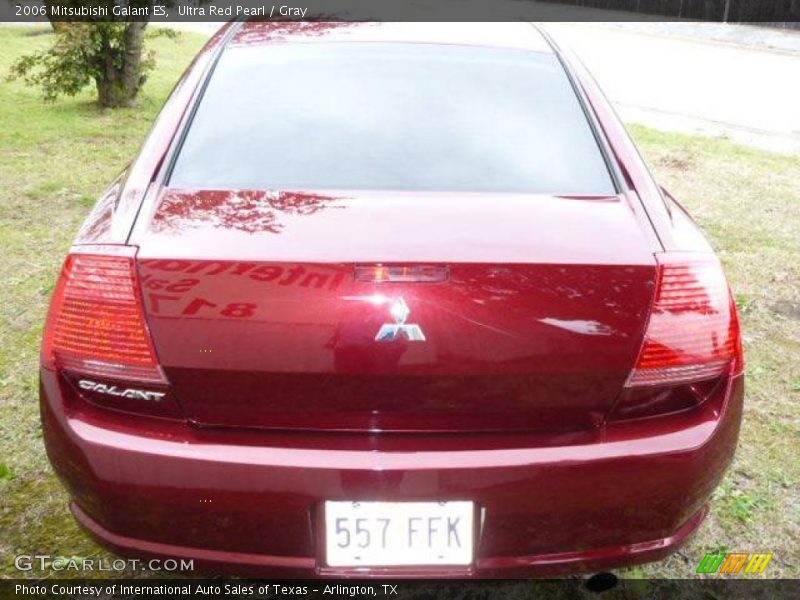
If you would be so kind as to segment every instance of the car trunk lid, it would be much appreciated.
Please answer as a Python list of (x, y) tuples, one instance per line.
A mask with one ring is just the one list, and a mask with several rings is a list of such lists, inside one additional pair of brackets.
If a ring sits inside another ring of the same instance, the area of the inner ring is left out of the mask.
[[(572, 430), (597, 426), (612, 405), (635, 361), (654, 287), (653, 241), (624, 197), (561, 197), (507, 194), (324, 194), (167, 190), (145, 228), (133, 235), (147, 316), (160, 362), (186, 416), (201, 425), (265, 428), (366, 431)], [(404, 267), (403, 273), (436, 273), (435, 281), (362, 276), (374, 265)]]

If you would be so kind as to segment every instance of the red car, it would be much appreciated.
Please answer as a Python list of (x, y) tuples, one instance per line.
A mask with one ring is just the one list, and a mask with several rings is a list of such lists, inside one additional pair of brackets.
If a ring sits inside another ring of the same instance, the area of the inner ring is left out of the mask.
[(621, 124), (586, 70), (530, 24), (244, 23), (226, 25), (194, 60), (165, 106), (138, 157), (100, 199), (69, 252), (55, 291), (43, 343), (40, 398), (46, 445), (51, 462), (71, 494), (73, 515), (99, 541), (123, 555), (191, 558), (202, 568), (239, 574), (298, 576), (519, 577), (596, 570), (660, 559), (671, 553), (699, 526), (736, 446), (743, 405), (743, 361), (737, 313), (720, 262), (687, 213), (655, 183)]

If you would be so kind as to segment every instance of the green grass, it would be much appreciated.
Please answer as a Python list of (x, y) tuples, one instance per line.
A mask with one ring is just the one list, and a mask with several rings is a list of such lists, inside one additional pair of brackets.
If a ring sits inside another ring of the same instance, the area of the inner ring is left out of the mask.
[[(764, 576), (799, 577), (800, 502), (798, 498), (800, 425), (800, 160), (736, 146), (725, 140), (663, 133), (635, 126), (631, 130), (659, 180), (680, 199), (704, 228), (726, 265), (742, 313), (748, 373), (746, 411), (740, 445), (733, 465), (714, 497), (711, 514), (689, 545), (664, 561), (619, 572), (632, 579), (652, 577), (692, 577), (704, 553), (723, 548), (739, 551), (770, 551), (776, 555)], [(85, 536), (68, 513), (66, 496), (48, 464), (42, 444), (37, 403), (38, 348), (48, 299), (60, 263), (83, 218), (102, 190), (131, 159), (174, 82), (204, 39), (184, 33), (178, 42), (163, 38), (153, 41), (159, 65), (145, 86), (139, 108), (103, 112), (94, 107), (91, 89), (76, 98), (45, 105), (36, 91), (16, 82), (0, 84), (0, 272), (3, 300), (0, 304), (0, 575), (16, 576), (12, 557), (19, 553), (90, 557), (110, 557)], [(0, 28), (0, 74), (5, 74), (14, 57), (48, 44), (50, 35), (31, 36), (27, 29)], [(53, 572), (32, 572), (30, 576), (54, 576)]]
[(800, 480), (800, 394), (797, 383), (800, 372), (800, 159), (736, 146), (726, 140), (659, 132), (638, 126), (629, 127), (659, 181), (681, 201), (705, 231), (726, 266), (741, 314), (746, 357), (747, 389), (744, 421), (735, 461), (713, 498), (712, 512), (695, 537), (678, 555), (643, 568), (649, 576), (680, 576), (699, 563), (706, 552), (722, 546), (733, 551), (771, 551), (776, 554), (765, 575), (771, 577), (800, 577), (800, 496), (797, 491)]
[[(50, 104), (41, 101), (39, 92), (17, 81), (0, 83), (0, 281), (3, 289), (0, 315), (0, 575), (18, 575), (13, 566), (13, 555), (38, 553), (66, 556), (111, 556), (95, 545), (78, 527), (67, 510), (67, 498), (46, 461), (38, 423), (37, 392), (37, 363), (41, 329), (50, 293), (62, 259), (87, 212), (101, 192), (135, 155), (137, 150), (177, 78), (204, 41), (204, 36), (182, 34), (178, 40), (160, 38), (150, 41), (157, 54), (158, 66), (144, 86), (137, 109), (102, 111), (94, 105), (94, 89)], [(21, 54), (47, 46), (53, 37), (44, 29), (0, 28), (0, 78), (4, 79), (13, 60)]]

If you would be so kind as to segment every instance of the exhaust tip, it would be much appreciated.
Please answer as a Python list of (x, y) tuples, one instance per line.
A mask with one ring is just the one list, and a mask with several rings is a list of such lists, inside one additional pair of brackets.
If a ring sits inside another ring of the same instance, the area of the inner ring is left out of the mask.
[(607, 591), (616, 587), (618, 580), (617, 576), (610, 572), (599, 572), (589, 577), (585, 582), (585, 586), (588, 591), (596, 593), (601, 593)]

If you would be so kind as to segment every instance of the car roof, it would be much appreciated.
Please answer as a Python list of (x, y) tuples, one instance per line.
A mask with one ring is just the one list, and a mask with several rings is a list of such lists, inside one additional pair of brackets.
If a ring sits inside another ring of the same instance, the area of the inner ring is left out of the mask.
[(397, 22), (313, 22), (304, 21), (282, 22), (247, 21), (242, 24), (230, 42), (229, 46), (254, 46), (270, 44), (293, 43), (369, 42), (378, 43), (418, 43), (479, 46), (524, 50), (545, 53), (553, 53), (553, 49), (540, 31), (528, 22), (423, 22), (419, 23)]

